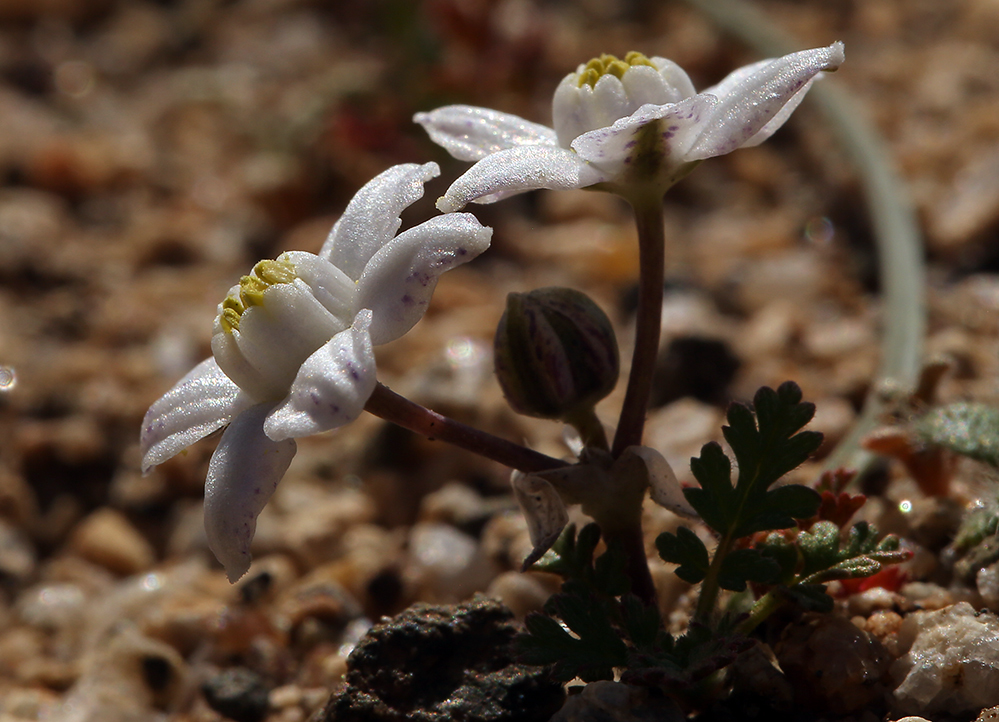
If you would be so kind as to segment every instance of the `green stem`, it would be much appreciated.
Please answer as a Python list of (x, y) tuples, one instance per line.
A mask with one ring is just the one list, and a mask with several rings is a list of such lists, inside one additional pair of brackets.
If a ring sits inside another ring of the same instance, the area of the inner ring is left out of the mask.
[(365, 411), (433, 440), (438, 439), (498, 462), (514, 469), (529, 473), (547, 471), (568, 466), (567, 462), (562, 461), (466, 425), (419, 405), (392, 391), (379, 382), (365, 406)]
[(635, 340), (626, 393), (612, 449), (612, 457), (618, 458), (628, 446), (641, 444), (660, 340), (664, 275), (664, 249), (665, 239), (662, 200), (661, 195), (652, 194), (639, 198), (629, 199), (635, 212), (640, 254), (640, 275)]
[(722, 564), (729, 553), (735, 541), (731, 534), (727, 534), (721, 540), (716, 548), (708, 571), (702, 583), (694, 618), (698, 622), (709, 624), (713, 614), (716, 601), (720, 590), (718, 580)]
[(784, 599), (777, 593), (777, 587), (769, 591), (756, 601), (750, 610), (748, 617), (742, 620), (735, 628), (735, 633), (743, 635), (749, 635), (784, 603)]
[(774, 587), (755, 602), (749, 613), (749, 616), (737, 625), (735, 631), (740, 634), (747, 635), (751, 633), (763, 622), (786, 602), (786, 589), (794, 586), (814, 584), (821, 584), (829, 581), (833, 578), (827, 569), (812, 574), (806, 577), (796, 576), (792, 582), (784, 587)]

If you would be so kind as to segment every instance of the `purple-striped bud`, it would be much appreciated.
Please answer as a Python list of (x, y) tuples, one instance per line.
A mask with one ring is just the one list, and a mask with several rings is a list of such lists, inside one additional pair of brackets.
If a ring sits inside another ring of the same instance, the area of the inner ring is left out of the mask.
[(576, 414), (592, 407), (613, 389), (619, 377), (619, 356), (615, 334), (607, 315), (585, 294), (569, 288), (549, 287), (525, 293), (509, 293), (507, 307), (498, 325), (494, 347), (496, 376), (511, 407), (523, 414), (543, 418), (568, 420)]

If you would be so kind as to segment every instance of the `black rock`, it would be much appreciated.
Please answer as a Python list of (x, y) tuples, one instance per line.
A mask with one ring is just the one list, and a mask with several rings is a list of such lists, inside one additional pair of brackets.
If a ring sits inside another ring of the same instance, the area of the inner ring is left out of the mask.
[(316, 722), (504, 722), (545, 722), (560, 708), (565, 696), (561, 685), (548, 677), (543, 668), (518, 664), (514, 658), (512, 641), (518, 630), (510, 611), (494, 600), (477, 600), (456, 605), (417, 605), (371, 629), (349, 657), (345, 687), (332, 697)]
[(260, 722), (266, 717), (269, 707), (269, 690), (260, 676), (249, 669), (236, 667), (224, 671), (202, 684), (202, 691), (208, 704), (212, 709), (237, 722)]

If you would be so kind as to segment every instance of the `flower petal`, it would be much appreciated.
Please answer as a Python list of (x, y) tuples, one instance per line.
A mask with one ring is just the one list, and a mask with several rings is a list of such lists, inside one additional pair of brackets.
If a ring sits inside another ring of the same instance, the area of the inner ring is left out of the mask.
[[(809, 83), (819, 72), (834, 70), (844, 61), (844, 50), (841, 41), (827, 47), (793, 53), (769, 62), (759, 63), (737, 71), (712, 89), (719, 97), (720, 101), (709, 117), (705, 119), (703, 132), (686, 156), (686, 160), (692, 161), (724, 154), (743, 146), (752, 139), (760, 143), (783, 123), (800, 100)], [(793, 103), (789, 111), (782, 113), (782, 109)], [(758, 139), (756, 134), (767, 133)]]
[(424, 182), (439, 176), (439, 166), (432, 162), (421, 165), (405, 164), (393, 166), (380, 174), (363, 186), (353, 198), (331, 231), (318, 255), (333, 263), (353, 280), (357, 280), (370, 258), (395, 235), (401, 224), (400, 213), (424, 195)]
[(458, 211), (471, 201), (483, 203), (492, 202), (514, 194), (542, 188), (557, 190), (576, 189), (596, 184), (606, 179), (600, 171), (589, 166), (570, 150), (548, 146), (534, 145), (517, 147), (497, 152), (479, 161), (455, 181), (437, 203), (438, 209), (446, 213)]
[(372, 313), (369, 309), (359, 311), (352, 326), (337, 334), (303, 363), (286, 399), (270, 412), (263, 425), (264, 434), (276, 441), (319, 433), (347, 424), (360, 415), (376, 384), (376, 368), (369, 331)]
[[(650, 58), (665, 86), (666, 97), (658, 101), (658, 104), (675, 103), (693, 96), (696, 92), (693, 84), (688, 75), (678, 64), (671, 60), (658, 56)], [(629, 73), (625, 73), (625, 77), (622, 79), (630, 93), (637, 93), (638, 89), (632, 90), (628, 88), (628, 79)], [(656, 102), (649, 99), (648, 103)]]
[(238, 413), (254, 403), (221, 370), (212, 357), (199, 364), (162, 397), (149, 408), (143, 421), (140, 442), (142, 454), (142, 470), (144, 474), (202, 438), (224, 426)]
[(275, 284), (263, 291), (261, 304), (246, 309), (240, 317), (239, 327), (226, 332), (217, 321), (212, 341), (213, 353), (223, 369), (241, 387), (260, 401), (267, 400), (276, 401), (283, 398), (305, 359), (335, 334), (345, 329), (352, 318), (337, 318), (317, 299), (313, 291), (305, 281), (297, 277), (293, 282)]
[(432, 141), (446, 149), (453, 157), (465, 161), (476, 161), (498, 151), (524, 145), (557, 145), (555, 131), (545, 126), (531, 122), (517, 116), (489, 109), (463, 105), (451, 105), (415, 115), (413, 120), (424, 127)]
[(557, 539), (568, 522), (568, 515), (565, 505), (553, 486), (540, 476), (514, 471), (511, 476), (511, 482), (516, 500), (526, 519), (533, 550), (523, 562), (524, 571), (541, 558)]
[(296, 275), (308, 286), (315, 297), (333, 316), (344, 320), (344, 326), (351, 321), (354, 313), (356, 294), (356, 280), (349, 277), (341, 270), (325, 259), (312, 253), (301, 251), (290, 251), (282, 254), (280, 258), (289, 260), (294, 264)]
[(296, 451), (294, 440), (274, 441), (265, 436), (262, 426), (271, 404), (258, 404), (247, 409), (234, 419), (225, 432), (210, 462), (205, 491), (205, 525), (209, 547), (223, 566), (230, 581), (235, 582), (247, 571), (251, 559), (250, 548), (255, 530), (257, 517), (274, 492), (278, 483), (288, 468)]
[[(620, 79), (612, 75), (602, 75), (593, 86), (586, 83), (579, 85), (578, 72), (567, 76), (562, 80), (554, 93), (552, 107), (553, 122), (560, 146), (568, 147), (576, 137), (589, 131), (609, 126), (619, 119), (631, 114), (638, 105), (632, 104)], [(647, 68), (649, 73), (658, 77), (654, 68)]]
[(650, 496), (655, 503), (679, 515), (689, 518), (698, 518), (698, 514), (686, 500), (679, 482), (669, 463), (658, 451), (649, 447), (639, 446), (631, 446), (625, 450), (614, 466), (629, 463), (629, 460), (637, 460), (644, 468), (648, 481)]
[[(712, 113), (712, 109), (718, 102), (714, 97), (701, 94), (686, 99), (676, 104), (657, 105), (645, 105), (630, 116), (617, 121), (613, 125), (583, 134), (573, 142), (572, 147), (582, 159), (601, 169), (607, 176), (615, 176), (629, 170), (639, 172), (635, 159), (640, 152), (652, 153), (659, 160), (651, 166), (661, 168), (663, 163), (677, 167), (685, 162), (684, 155), (700, 134), (702, 121)], [(661, 135), (654, 145), (649, 147), (639, 141), (639, 133), (649, 124), (658, 121)]]
[(422, 318), (430, 301), (439, 276), (450, 269), (470, 261), (488, 248), (493, 230), (481, 225), (472, 214), (460, 213), (435, 217), (397, 236), (372, 258), (358, 282), (358, 307), (373, 310), (371, 336), (373, 345), (384, 344), (405, 334)]

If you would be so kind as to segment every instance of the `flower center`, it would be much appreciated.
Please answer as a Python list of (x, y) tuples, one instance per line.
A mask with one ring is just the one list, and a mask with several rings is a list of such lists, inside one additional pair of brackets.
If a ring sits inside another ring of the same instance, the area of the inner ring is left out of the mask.
[(578, 79), (578, 87), (585, 85), (595, 86), (598, 80), (603, 76), (609, 74), (620, 79), (632, 66), (643, 65), (655, 68), (654, 64), (642, 53), (632, 51), (627, 54), (623, 60), (619, 59), (615, 55), (604, 54), (597, 58), (590, 60), (579, 74)]
[(284, 258), (273, 260), (262, 260), (255, 265), (249, 275), (243, 276), (240, 280), (238, 292), (231, 292), (223, 302), (220, 317), (220, 324), (225, 332), (229, 333), (238, 328), (241, 316), (249, 307), (263, 305), (263, 295), (267, 288), (276, 284), (293, 282), (297, 277), (294, 263)]

